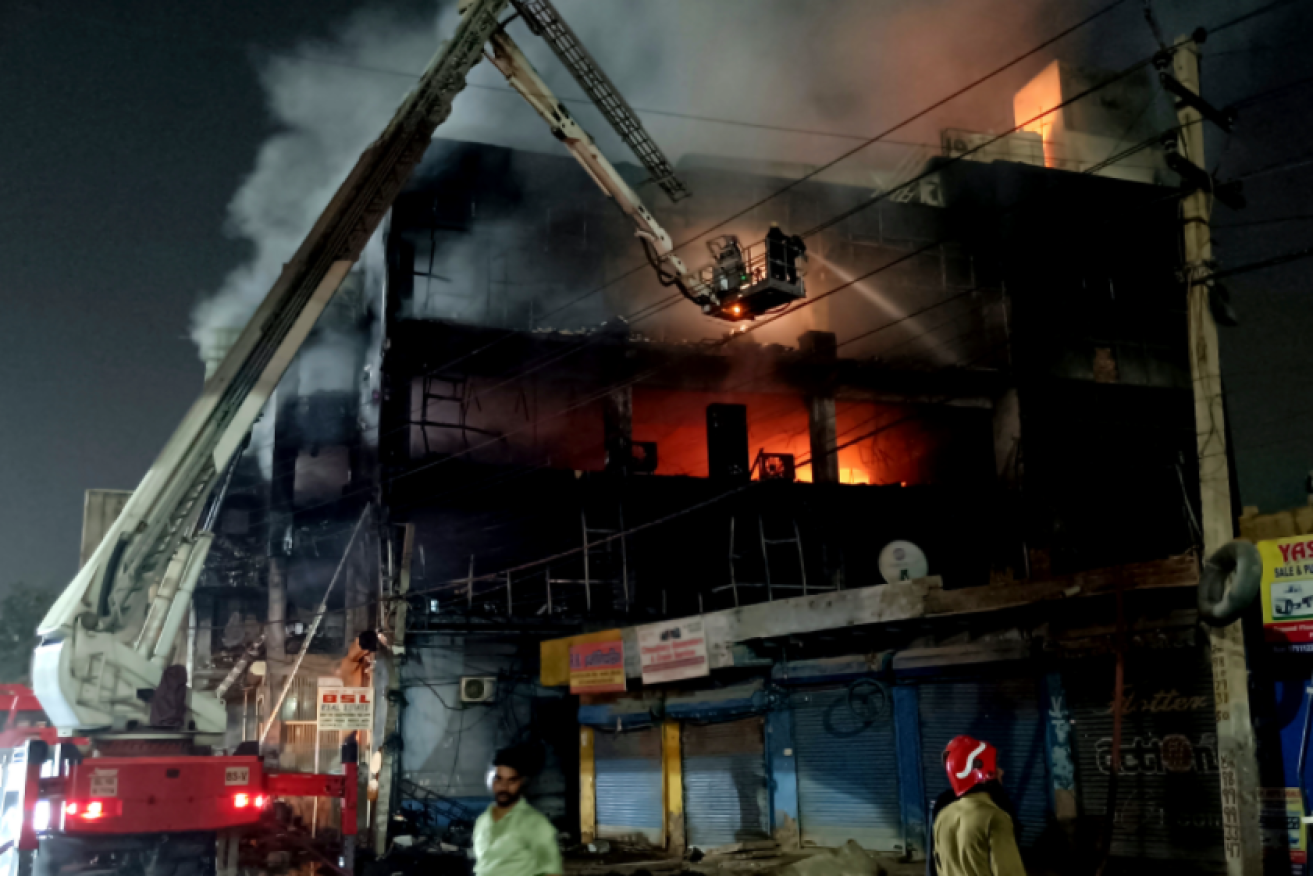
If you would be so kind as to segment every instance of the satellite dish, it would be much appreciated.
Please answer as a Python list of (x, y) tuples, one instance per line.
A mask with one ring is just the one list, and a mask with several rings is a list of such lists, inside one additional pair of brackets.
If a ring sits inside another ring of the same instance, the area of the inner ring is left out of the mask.
[(923, 578), (927, 576), (929, 571), (928, 561), (923, 551), (911, 541), (897, 540), (886, 545), (880, 553), (878, 564), (880, 572), (886, 583)]

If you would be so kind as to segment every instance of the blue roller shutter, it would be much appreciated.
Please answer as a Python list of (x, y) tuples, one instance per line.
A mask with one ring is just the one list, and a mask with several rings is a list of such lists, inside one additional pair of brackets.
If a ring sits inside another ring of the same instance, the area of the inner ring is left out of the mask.
[(921, 684), (918, 691), (922, 746), (922, 768), (928, 813), (938, 795), (949, 787), (942, 761), (942, 751), (952, 738), (962, 733), (991, 743), (999, 750), (1000, 764), (1005, 773), (1003, 783), (1018, 811), (1018, 843), (1024, 848), (1035, 846), (1049, 819), (1051, 797), (1046, 762), (1046, 739), (1037, 683), (1030, 678), (981, 679)]
[(684, 724), (682, 738), (682, 760), (686, 833), (689, 846), (702, 849), (769, 838), (769, 807), (765, 765), (763, 718), (755, 718), (707, 725)]
[(641, 843), (659, 847), (663, 845), (664, 805), (660, 731), (654, 727), (621, 733), (596, 731), (594, 737), (597, 825), (598, 837)]
[(847, 688), (796, 691), (789, 697), (793, 715), (801, 835), (804, 846), (838, 847), (852, 839), (868, 850), (901, 851), (905, 843), (899, 798), (892, 697), (884, 698), (884, 708), (871, 709), (869, 696), (854, 704)]

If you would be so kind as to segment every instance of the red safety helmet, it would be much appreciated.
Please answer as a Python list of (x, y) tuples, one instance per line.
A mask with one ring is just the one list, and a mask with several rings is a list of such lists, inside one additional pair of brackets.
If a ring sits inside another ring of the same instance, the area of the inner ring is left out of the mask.
[(944, 762), (949, 782), (956, 796), (961, 796), (973, 787), (998, 778), (997, 749), (990, 744), (965, 735), (959, 735), (949, 742), (944, 752)]

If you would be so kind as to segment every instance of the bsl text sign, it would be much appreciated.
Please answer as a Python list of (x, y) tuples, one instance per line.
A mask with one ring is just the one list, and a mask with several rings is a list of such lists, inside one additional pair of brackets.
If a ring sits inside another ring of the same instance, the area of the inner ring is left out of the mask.
[(344, 731), (371, 730), (373, 721), (373, 691), (369, 688), (341, 687), (325, 687), (318, 690), (319, 697), (317, 717), (319, 731)]

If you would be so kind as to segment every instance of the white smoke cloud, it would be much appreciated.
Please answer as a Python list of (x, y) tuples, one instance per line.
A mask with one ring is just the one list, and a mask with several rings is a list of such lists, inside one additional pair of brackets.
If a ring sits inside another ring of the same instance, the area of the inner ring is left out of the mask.
[[(605, 3), (560, 0), (559, 9), (632, 104), (693, 115), (872, 135), (987, 70), (1033, 40), (1037, 22), (1056, 8), (1043, 0), (884, 0), (837, 0), (804, 4), (791, 0), (609, 0)], [(279, 131), (260, 148), (253, 169), (229, 204), (228, 231), (253, 245), (253, 255), (194, 310), (192, 336), (203, 351), (214, 342), (214, 329), (240, 327), (255, 309), (366, 145), (382, 130), (417, 75), (456, 22), (455, 2), (443, 2), (427, 17), (367, 12), (347, 20), (331, 40), (310, 42), (267, 62), (260, 72), (269, 111)], [(644, 118), (657, 142), (676, 160), (690, 152), (816, 164), (851, 148), (852, 141), (652, 115)], [(440, 136), (545, 152), (561, 151), (541, 121), (505, 84), (486, 62), (475, 68)], [(943, 125), (986, 128), (1009, 124), (1011, 92), (1046, 59), (1036, 62), (894, 139), (933, 141)], [(579, 96), (579, 90), (543, 42), (517, 23), (512, 30), (544, 77), (563, 96)], [(613, 161), (633, 161), (592, 107), (569, 104)], [(865, 160), (886, 165), (899, 159), (901, 146), (874, 149)], [(382, 272), (381, 247), (375, 242), (364, 258), (366, 271)], [(1087, 2), (1062, 4), (1062, 20), (1074, 20)], [(1047, 34), (1059, 26), (1047, 20), (1040, 29)]]

